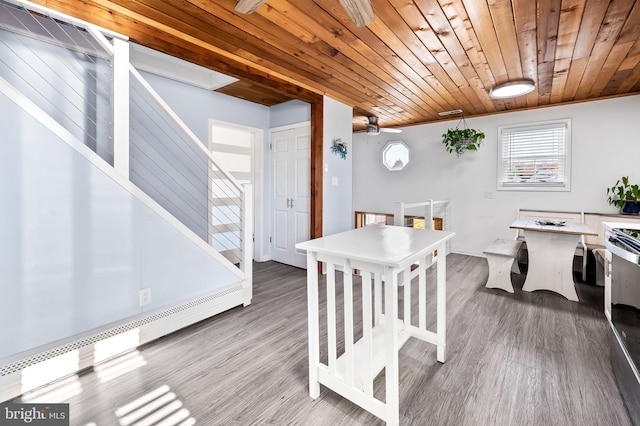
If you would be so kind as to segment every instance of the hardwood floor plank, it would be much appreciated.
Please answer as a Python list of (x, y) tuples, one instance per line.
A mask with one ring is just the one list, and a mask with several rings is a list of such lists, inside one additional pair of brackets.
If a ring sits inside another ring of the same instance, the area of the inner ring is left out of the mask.
[[(523, 275), (513, 275), (515, 294), (485, 288), (488, 271), (486, 259), (452, 254), (447, 259), (448, 292), (447, 363), (441, 364), (435, 360), (436, 346), (411, 338), (400, 351), (400, 409), (401, 425), (631, 425), (618, 391), (609, 362), (608, 324), (602, 311), (603, 289), (578, 283), (578, 295), (588, 294), (585, 302), (571, 302), (556, 294), (544, 291), (522, 292)], [(71, 425), (118, 425), (117, 409), (155, 390), (168, 388), (166, 395), (172, 394), (200, 425), (384, 425), (383, 421), (324, 387), (316, 401), (308, 395), (306, 271), (273, 262), (254, 264), (254, 302), (246, 308), (236, 308), (150, 343), (124, 358), (113, 360), (114, 366), (137, 359), (139, 366), (108, 381), (101, 375), (102, 366), (69, 378), (80, 386), (80, 391), (54, 401), (45, 388), (35, 400), (28, 394), (23, 396), (23, 401), (68, 402), (71, 406)], [(361, 278), (354, 276), (354, 299), (355, 339), (361, 335)], [(428, 273), (428, 324), (435, 324), (434, 273)], [(338, 327), (342, 327), (342, 279), (336, 279)], [(374, 380), (374, 396), (384, 399), (384, 371)], [(417, 286), (412, 284), (412, 321), (417, 325)], [(321, 335), (326, 332), (326, 308), (320, 308)], [(344, 351), (344, 332), (338, 332), (338, 352)], [(322, 277), (319, 296), (322, 305), (326, 297)], [(325, 360), (327, 346), (326, 341), (320, 345)], [(403, 291), (398, 305), (403, 311)], [(50, 391), (61, 385), (51, 384)]]

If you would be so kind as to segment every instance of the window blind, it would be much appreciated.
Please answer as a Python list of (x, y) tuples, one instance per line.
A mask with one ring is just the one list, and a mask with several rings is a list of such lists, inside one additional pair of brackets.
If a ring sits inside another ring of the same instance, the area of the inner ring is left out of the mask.
[(526, 186), (564, 186), (568, 183), (567, 136), (568, 122), (562, 121), (533, 126), (506, 127), (501, 129), (501, 155), (500, 182), (504, 187), (515, 186), (521, 187)]

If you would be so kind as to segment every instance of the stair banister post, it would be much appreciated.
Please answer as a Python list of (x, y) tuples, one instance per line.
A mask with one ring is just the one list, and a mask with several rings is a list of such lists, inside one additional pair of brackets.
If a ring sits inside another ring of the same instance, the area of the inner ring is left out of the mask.
[(252, 297), (252, 278), (253, 256), (253, 189), (251, 184), (243, 184), (244, 190), (242, 194), (241, 219), (242, 223), (241, 230), (241, 248), (242, 252), (240, 268), (244, 273), (245, 277), (243, 286), (244, 290), (244, 306), (250, 305)]
[(111, 109), (113, 128), (113, 165), (115, 170), (125, 178), (129, 179), (129, 70), (129, 43), (114, 37), (113, 42), (112, 73), (112, 102)]
[(394, 225), (397, 226), (405, 226), (404, 220), (405, 210), (404, 203), (402, 202), (394, 202)]

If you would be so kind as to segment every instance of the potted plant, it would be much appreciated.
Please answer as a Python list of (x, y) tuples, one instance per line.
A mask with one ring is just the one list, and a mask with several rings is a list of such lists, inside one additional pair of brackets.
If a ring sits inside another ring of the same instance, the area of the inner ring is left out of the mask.
[[(469, 129), (463, 116), (455, 129), (448, 129), (447, 132), (442, 135), (442, 142), (445, 146), (447, 152), (450, 153), (455, 152), (459, 158), (466, 150), (475, 151), (476, 152), (485, 137), (484, 133), (475, 129)], [(463, 123), (463, 128), (459, 130), (460, 123)]]
[(636, 184), (630, 184), (628, 176), (623, 176), (611, 187), (607, 189), (607, 199), (609, 204), (618, 207), (623, 214), (639, 214), (640, 210), (640, 186)]

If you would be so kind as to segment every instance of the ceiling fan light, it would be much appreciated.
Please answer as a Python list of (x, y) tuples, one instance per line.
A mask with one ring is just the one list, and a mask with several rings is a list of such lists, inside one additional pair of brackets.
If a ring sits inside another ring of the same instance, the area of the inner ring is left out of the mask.
[(527, 94), (531, 92), (535, 89), (535, 83), (531, 80), (518, 80), (516, 81), (512, 81), (500, 84), (491, 89), (489, 93), (489, 97), (496, 99), (502, 99), (515, 97), (520, 96)]
[(378, 116), (367, 116), (368, 122), (366, 128), (366, 135), (378, 135), (382, 132), (391, 133), (401, 133), (403, 129), (387, 128), (381, 128), (378, 123)]

